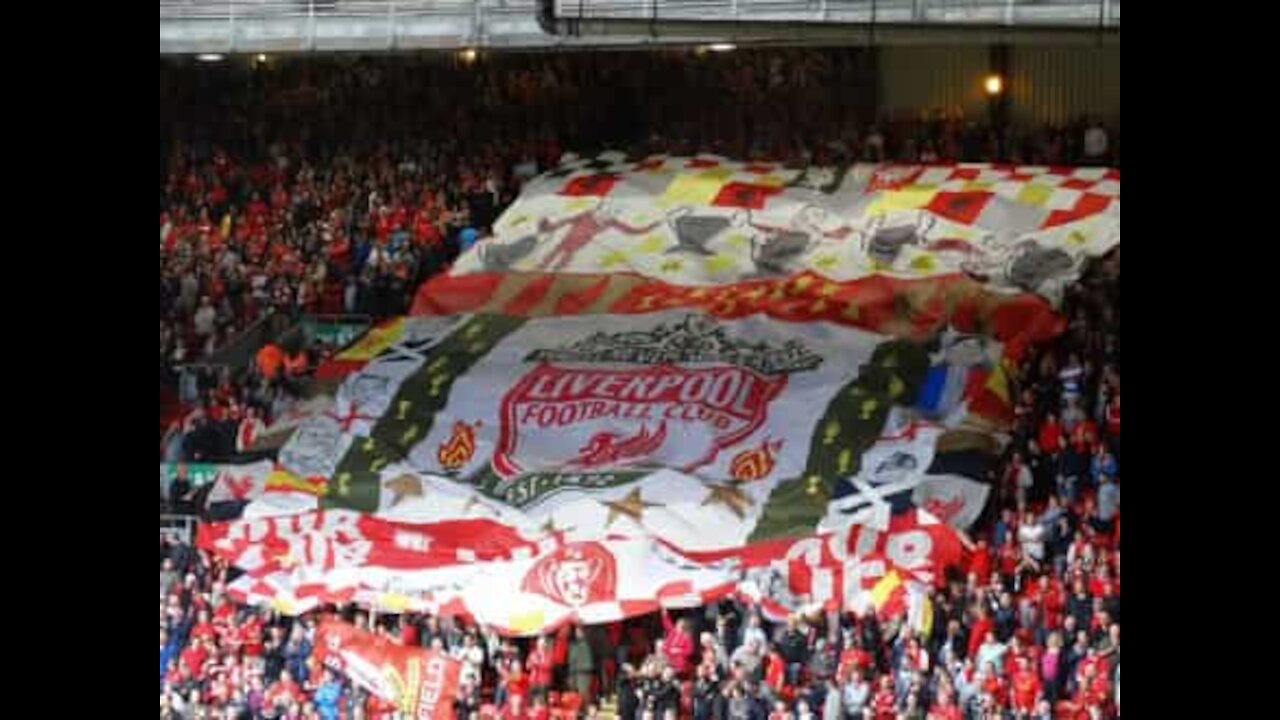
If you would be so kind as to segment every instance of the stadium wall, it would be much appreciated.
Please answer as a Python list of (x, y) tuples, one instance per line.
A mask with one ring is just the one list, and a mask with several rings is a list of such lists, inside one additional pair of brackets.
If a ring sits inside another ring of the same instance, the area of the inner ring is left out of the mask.
[(895, 116), (905, 113), (917, 113), (924, 108), (962, 109), (966, 118), (982, 118), (986, 111), (986, 99), (982, 91), (982, 79), (989, 69), (989, 50), (985, 45), (939, 47), (889, 46), (879, 48), (880, 87), (881, 109)]
[[(1118, 122), (1120, 114), (1120, 47), (1116, 45), (1099, 46), (1087, 45), (1055, 46), (1018, 44), (1010, 48), (1009, 73), (1007, 80), (1011, 117), (1017, 123), (1065, 123), (1084, 113), (1109, 122)], [(879, 56), (881, 109), (893, 116), (917, 112), (923, 108), (962, 109), (966, 118), (983, 119), (987, 112), (987, 99), (982, 86), (984, 77), (992, 70), (990, 47), (959, 45), (934, 47), (906, 46), (885, 46), (878, 49)]]
[(1019, 122), (1064, 123), (1083, 113), (1096, 116), (1105, 121), (1118, 124), (1120, 113), (1120, 46), (1088, 47), (1029, 46), (1013, 46), (1009, 82), (1014, 120)]

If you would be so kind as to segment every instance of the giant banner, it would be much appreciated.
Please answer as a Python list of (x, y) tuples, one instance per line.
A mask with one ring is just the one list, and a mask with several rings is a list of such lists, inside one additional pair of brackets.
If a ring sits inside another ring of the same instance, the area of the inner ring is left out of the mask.
[(1057, 300), (1064, 285), (1078, 275), (1085, 259), (1106, 253), (1119, 243), (1120, 172), (1103, 168), (1073, 168), (964, 164), (939, 166), (867, 165), (791, 168), (772, 163), (746, 163), (708, 156), (690, 158), (658, 156), (635, 160), (614, 154), (568, 164), (529, 182), (516, 202), (496, 221), (493, 235), (462, 256), (451, 272), (457, 275), (479, 272), (601, 273), (625, 271), (676, 285), (713, 286), (755, 279), (784, 278), (807, 270), (839, 283), (877, 275), (895, 278), (930, 278), (964, 273), (998, 289), (1031, 291)]
[(329, 478), (324, 504), (366, 511), (389, 510), (431, 492), (430, 478), (442, 479), (504, 506), (547, 516), (562, 506), (585, 502), (589, 506), (570, 523), (596, 522), (600, 531), (641, 530), (644, 511), (660, 502), (694, 504), (740, 532), (809, 532), (821, 517), (833, 478), (856, 471), (862, 451), (875, 441), (893, 404), (910, 402), (927, 370), (928, 356), (923, 347), (828, 323), (788, 323), (758, 315), (722, 321), (696, 313), (674, 311), (641, 315), (535, 318), (477, 315), (464, 320), (428, 348), (407, 347), (375, 359), (343, 381), (332, 410), (306, 420), (278, 456), (284, 468), (301, 476)]
[(386, 638), (338, 621), (326, 620), (317, 627), (314, 648), (315, 655), (322, 663), (350, 678), (353, 683), (382, 699), (395, 704), (398, 711), (405, 716), (422, 720), (452, 720), (456, 715), (454, 708), (461, 670), (461, 662), (447, 655), (416, 647), (412, 648), (396, 645)]
[(927, 590), (941, 578), (942, 569), (959, 561), (963, 544), (956, 532), (927, 512), (913, 509), (894, 515), (884, 526), (850, 525), (833, 532), (813, 533), (703, 552), (686, 551), (669, 542), (639, 536), (571, 539), (566, 532), (547, 533), (534, 544), (512, 528), (469, 522), (418, 525), (349, 518), (334, 523), (334, 516), (279, 518), (268, 525), (256, 524), (265, 540), (257, 545), (240, 545), (248, 529), (228, 522), (201, 533), (200, 546), (246, 568), (246, 573), (228, 586), (228, 594), (239, 602), (267, 605), (287, 614), (301, 614), (328, 604), (356, 603), (388, 612), (420, 611), (467, 615), (506, 634), (528, 635), (548, 632), (568, 622), (587, 624), (611, 622), (665, 608), (698, 606), (733, 592), (760, 604), (772, 618), (809, 609), (861, 609), (881, 604), (874, 593), (885, 584)]

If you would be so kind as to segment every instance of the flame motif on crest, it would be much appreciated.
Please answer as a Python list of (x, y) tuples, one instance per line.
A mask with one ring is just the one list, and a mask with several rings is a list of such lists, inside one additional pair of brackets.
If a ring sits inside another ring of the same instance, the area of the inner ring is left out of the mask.
[(439, 445), (437, 456), (438, 461), (443, 468), (450, 471), (460, 468), (468, 463), (472, 458), (476, 450), (475, 430), (481, 426), (479, 420), (473, 424), (457, 421), (454, 425), (451, 435)]
[(745, 450), (737, 454), (730, 463), (729, 472), (731, 477), (738, 482), (751, 482), (766, 478), (773, 470), (776, 464), (775, 454), (781, 449), (783, 441), (765, 439), (758, 448)]

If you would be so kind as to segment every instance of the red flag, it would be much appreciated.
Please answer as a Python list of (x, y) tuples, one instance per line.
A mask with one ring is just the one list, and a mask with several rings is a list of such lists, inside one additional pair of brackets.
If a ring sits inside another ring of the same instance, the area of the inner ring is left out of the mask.
[(419, 720), (453, 720), (455, 713), (453, 706), (457, 693), (461, 664), (449, 656), (419, 647), (405, 647), (393, 643), (388, 639), (339, 621), (325, 620), (317, 628), (315, 650), (317, 658), (327, 666), (345, 674), (355, 683), (380, 698), (394, 704), (399, 711)]

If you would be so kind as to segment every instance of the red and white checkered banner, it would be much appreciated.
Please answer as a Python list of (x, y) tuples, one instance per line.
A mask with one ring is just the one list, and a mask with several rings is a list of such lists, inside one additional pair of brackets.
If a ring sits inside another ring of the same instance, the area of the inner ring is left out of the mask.
[(1052, 298), (1077, 274), (1086, 258), (1104, 254), (1119, 243), (1120, 172), (1108, 169), (986, 165), (866, 165), (790, 168), (768, 163), (743, 163), (717, 157), (652, 157), (636, 162), (616, 155), (571, 163), (529, 182), (516, 202), (495, 223), (493, 237), (476, 244), (452, 268), (453, 275), (487, 272), (595, 273), (628, 272), (680, 286), (708, 286), (811, 272), (840, 283), (866, 277), (927, 278), (966, 273), (998, 288), (1029, 290)]

